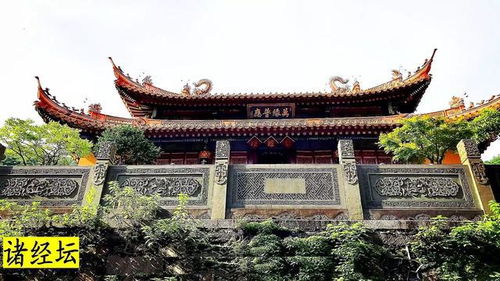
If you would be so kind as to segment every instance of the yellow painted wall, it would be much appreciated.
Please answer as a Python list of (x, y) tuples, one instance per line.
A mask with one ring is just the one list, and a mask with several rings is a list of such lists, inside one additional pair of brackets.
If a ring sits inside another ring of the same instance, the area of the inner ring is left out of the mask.
[[(443, 163), (441, 164), (461, 164), (461, 161), (458, 153), (453, 151), (447, 151), (443, 160)], [(430, 162), (427, 158), (424, 162), (426, 164), (430, 164)]]
[(95, 165), (97, 160), (93, 154), (92, 153), (84, 157), (80, 158), (78, 165), (81, 166), (91, 166)]

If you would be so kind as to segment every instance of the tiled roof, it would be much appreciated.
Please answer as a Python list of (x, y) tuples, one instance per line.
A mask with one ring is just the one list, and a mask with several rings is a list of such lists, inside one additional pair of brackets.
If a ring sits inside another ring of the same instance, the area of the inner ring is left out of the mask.
[(183, 105), (190, 104), (210, 104), (226, 106), (238, 104), (261, 102), (276, 102), (280, 101), (293, 102), (318, 102), (334, 104), (368, 102), (383, 100), (403, 100), (408, 103), (413, 103), (413, 109), (417, 106), (420, 99), (431, 80), (430, 71), (435, 51), (433, 55), (414, 73), (402, 80), (402, 76), (398, 76), (387, 82), (377, 86), (366, 89), (356, 89), (348, 90), (340, 88), (329, 92), (272, 93), (208, 93), (200, 95), (178, 93), (162, 89), (153, 85), (150, 80), (141, 83), (125, 74), (120, 67), (116, 66), (110, 57), (116, 79), (115, 84), (119, 93), (130, 112), (135, 117), (144, 116), (150, 109), (148, 105), (153, 104), (170, 105), (179, 104)]
[[(385, 116), (332, 118), (302, 118), (280, 119), (250, 119), (228, 120), (163, 120), (143, 118), (126, 118), (116, 117), (95, 112), (88, 114), (66, 106), (58, 101), (38, 84), (38, 100), (34, 102), (36, 108), (45, 121), (55, 120), (90, 133), (99, 133), (107, 128), (125, 124), (139, 127), (145, 130), (146, 134), (151, 137), (209, 136), (230, 136), (263, 134), (316, 135), (377, 135), (382, 132), (389, 131), (396, 127), (400, 126), (400, 121), (404, 118), (416, 115), (412, 114), (405, 114)], [(460, 117), (471, 118), (475, 117), (481, 109), (488, 107), (500, 110), (500, 94), (479, 105), (468, 109), (460, 107), (427, 114), (433, 116), (444, 116), (450, 118), (456, 118)]]

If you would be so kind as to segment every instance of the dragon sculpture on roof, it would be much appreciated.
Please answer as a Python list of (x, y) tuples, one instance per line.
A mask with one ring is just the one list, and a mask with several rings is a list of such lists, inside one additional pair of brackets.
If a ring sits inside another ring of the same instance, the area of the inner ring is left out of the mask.
[[(335, 76), (330, 78), (329, 84), (331, 89), (333, 93), (357, 93), (361, 91), (360, 84), (357, 80), (353, 84), (352, 89), (346, 84), (349, 82), (349, 79), (345, 79), (339, 76)], [(344, 85), (345, 86), (339, 86), (335, 83), (337, 82)]]
[(181, 92), (182, 94), (187, 96), (196, 95), (204, 95), (210, 93), (210, 92), (212, 88), (212, 81), (208, 79), (202, 79), (197, 82), (193, 83), (194, 89), (191, 89), (191, 88), (188, 83), (185, 84)]

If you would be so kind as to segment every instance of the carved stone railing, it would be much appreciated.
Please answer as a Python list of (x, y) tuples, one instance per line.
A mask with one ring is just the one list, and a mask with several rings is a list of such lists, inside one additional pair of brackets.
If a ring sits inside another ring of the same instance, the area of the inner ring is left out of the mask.
[(123, 166), (112, 165), (115, 149), (113, 144), (101, 146), (97, 154), (97, 164), (91, 167), (0, 167), (0, 198), (25, 203), (40, 200), (45, 207), (69, 207), (75, 204), (82, 204), (86, 194), (95, 194), (93, 204), (98, 205), (109, 189), (109, 182), (115, 181), (122, 187), (130, 187), (142, 195), (159, 195), (161, 206), (169, 211), (178, 205), (178, 195), (183, 192), (189, 196), (188, 207), (192, 217), (204, 219), (263, 219), (270, 218), (287, 221), (294, 220), (318, 221), (359, 220), (424, 220), (437, 215), (445, 215), (455, 220), (470, 219), (489, 211), (487, 203), (494, 197), (474, 142), (464, 140), (458, 146), (463, 165), (360, 165), (355, 162), (352, 140), (340, 140), (338, 148), (340, 164), (317, 164), (309, 165), (291, 164), (269, 165), (229, 165), (230, 148), (228, 141), (222, 140), (216, 143), (215, 163), (211, 165), (179, 165)]
[(366, 219), (409, 219), (428, 218), (438, 215), (453, 216), (460, 216), (464, 218), (471, 219), (483, 213), (480, 205), (474, 193), (475, 186), (466, 166), (458, 165), (358, 165), (358, 170), (360, 174), (360, 184), (362, 188), (363, 208)]
[(348, 207), (345, 200), (346, 186), (339, 180), (341, 165), (308, 165), (280, 164), (278, 165), (230, 165), (228, 201), (228, 208), (232, 218), (255, 218), (259, 219), (268, 217), (315, 219), (333, 219), (340, 216), (347, 219)]

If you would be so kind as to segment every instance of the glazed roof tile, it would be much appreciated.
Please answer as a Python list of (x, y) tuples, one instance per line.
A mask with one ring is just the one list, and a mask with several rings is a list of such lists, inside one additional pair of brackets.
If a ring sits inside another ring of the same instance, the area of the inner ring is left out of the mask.
[[(170, 137), (178, 136), (215, 135), (232, 135), (264, 133), (268, 132), (290, 134), (306, 134), (310, 135), (325, 134), (377, 134), (400, 126), (402, 119), (418, 115), (419, 114), (404, 114), (385, 116), (358, 117), (320, 118), (261, 119), (211, 120), (163, 120), (143, 118), (125, 118), (106, 115), (99, 112), (92, 112), (88, 114), (69, 107), (59, 102), (38, 84), (38, 99), (35, 103), (35, 107), (45, 121), (54, 120), (64, 123), (87, 132), (99, 133), (107, 128), (127, 124), (145, 129), (146, 135)], [(432, 116), (442, 116), (450, 118), (474, 118), (480, 110), (486, 107), (500, 109), (500, 94), (483, 103), (468, 109), (464, 107), (456, 108), (425, 114)]]

